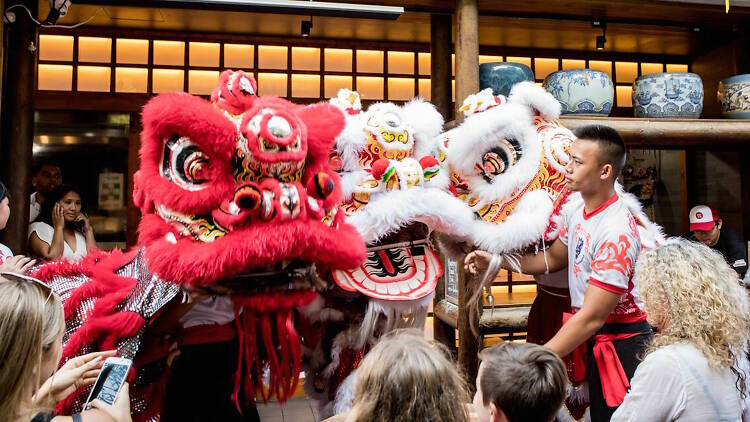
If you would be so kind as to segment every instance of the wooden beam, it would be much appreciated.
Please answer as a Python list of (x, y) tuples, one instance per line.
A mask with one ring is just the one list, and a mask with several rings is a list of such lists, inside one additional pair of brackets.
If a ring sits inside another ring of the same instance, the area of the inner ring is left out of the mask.
[[(27, 250), (31, 178), (31, 168), (33, 153), (34, 115), (34, 99), (33, 94), (36, 81), (36, 27), (27, 14), (18, 9), (15, 22), (7, 26), (7, 52), (5, 64), (5, 81), (2, 99), (2, 158), (0, 164), (0, 175), (9, 189), (11, 215), (5, 229), (1, 232), (3, 242), (16, 254), (25, 254)], [(37, 14), (37, 2), (33, 0), (21, 0), (15, 3), (27, 8), (33, 16)]]
[(446, 121), (451, 120), (453, 115), (452, 104), (452, 95), (451, 54), (453, 50), (452, 37), (452, 19), (451, 15), (441, 15), (433, 14), (431, 17), (431, 42), (430, 46), (431, 70), (431, 101)]
[(479, 91), (478, 58), (479, 53), (478, 32), (479, 25), (477, 0), (456, 0), (456, 15), (457, 19), (455, 51), (455, 79), (456, 83), (455, 94), (455, 111), (456, 119), (462, 120), (462, 114), (458, 110), (467, 96)]
[(618, 131), (629, 147), (656, 149), (680, 149), (696, 147), (727, 148), (745, 147), (750, 141), (750, 120), (712, 119), (650, 119), (628, 118), (575, 117), (563, 116), (560, 120), (563, 125), (572, 130), (588, 124), (601, 124), (610, 126)]

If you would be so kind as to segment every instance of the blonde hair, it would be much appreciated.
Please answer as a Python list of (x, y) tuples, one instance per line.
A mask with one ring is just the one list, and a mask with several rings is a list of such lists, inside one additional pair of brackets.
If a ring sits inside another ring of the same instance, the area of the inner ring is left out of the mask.
[(415, 330), (397, 330), (386, 335), (370, 351), (363, 360), (356, 372), (354, 405), (345, 420), (358, 422), (381, 421), (385, 422), (408, 421), (469, 421), (466, 405), (470, 402), (464, 379), (449, 358), (446, 350), (440, 345), (432, 345), (423, 338), (421, 333)]
[(43, 354), (52, 348), (64, 324), (63, 308), (59, 297), (41, 285), (34, 282), (7, 277), (0, 277), (0, 420), (6, 421), (20, 418), (22, 406), (32, 406), (28, 400), (41, 383), (41, 367)]
[(483, 404), (487, 406), (492, 403), (505, 414), (508, 421), (512, 422), (528, 420), (544, 422), (553, 421), (566, 396), (568, 380), (565, 365), (555, 353), (545, 347), (531, 343), (517, 344), (504, 342), (483, 350), (479, 354), (482, 364), (478, 375)]
[(719, 253), (702, 244), (682, 239), (671, 239), (668, 243), (641, 254), (635, 266), (635, 278), (647, 314), (665, 324), (656, 335), (647, 353), (667, 345), (682, 342), (688, 342), (700, 350), (712, 368), (735, 368), (735, 354), (744, 351), (750, 326), (748, 319), (749, 302), (747, 293), (740, 285), (736, 273)]

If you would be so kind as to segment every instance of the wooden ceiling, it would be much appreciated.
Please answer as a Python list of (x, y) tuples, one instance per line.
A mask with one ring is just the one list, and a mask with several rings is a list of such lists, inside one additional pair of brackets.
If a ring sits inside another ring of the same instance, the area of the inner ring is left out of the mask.
[[(500, 1), (480, 0), (480, 42), (481, 46), (593, 51), (596, 37), (602, 31), (590, 25), (594, 19), (608, 21), (606, 50), (621, 53), (690, 55), (695, 51), (699, 33), (692, 28), (699, 28), (703, 31), (719, 28), (728, 31), (736, 24), (750, 21), (750, 8), (733, 6), (728, 15), (724, 13), (724, 6), (664, 1), (630, 0), (577, 0), (555, 1), (546, 0)], [(157, 30), (164, 31), (222, 33), (288, 37), (300, 37), (300, 23), (306, 16), (210, 10), (197, 10), (157, 7), (134, 7), (121, 5), (133, 3), (122, 0), (81, 0), (92, 4), (74, 3), (58, 24), (73, 25), (95, 16), (86, 26)], [(396, 21), (315, 16), (311, 35), (316, 38), (419, 43), (430, 43), (430, 13), (449, 13), (455, 9), (455, 1), (423, 0), (386, 0), (377, 2), (364, 0), (347, 0), (347, 2), (405, 6), (407, 11)], [(45, 17), (48, 10), (48, 0), (39, 0), (39, 15)]]

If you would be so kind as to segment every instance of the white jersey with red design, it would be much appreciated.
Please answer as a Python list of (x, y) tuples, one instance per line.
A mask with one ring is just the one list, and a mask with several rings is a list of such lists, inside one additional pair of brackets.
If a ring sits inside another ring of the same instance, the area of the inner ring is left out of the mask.
[(568, 247), (568, 267), (569, 285), (572, 307), (578, 309), (582, 308), (586, 290), (590, 284), (621, 295), (619, 303), (607, 319), (608, 323), (625, 323), (642, 321), (646, 319), (636, 286), (633, 281), (634, 266), (641, 250), (641, 242), (638, 232), (635, 218), (621, 198), (616, 193), (596, 210), (589, 213), (585, 212), (583, 201), (568, 210), (565, 216), (565, 225), (561, 231), (559, 239)]

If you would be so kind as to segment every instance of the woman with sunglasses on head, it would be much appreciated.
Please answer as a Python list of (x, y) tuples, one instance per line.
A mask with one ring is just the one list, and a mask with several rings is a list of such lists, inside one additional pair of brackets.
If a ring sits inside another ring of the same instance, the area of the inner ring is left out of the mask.
[(43, 204), (42, 209), (35, 222), (30, 225), (29, 232), (29, 247), (32, 255), (48, 260), (54, 260), (62, 258), (72, 260), (78, 260), (87, 254), (89, 250), (96, 248), (93, 230), (86, 215), (82, 211), (82, 203), (80, 190), (70, 185), (61, 185), (53, 190)]
[(113, 406), (97, 400), (92, 401), (93, 410), (70, 416), (57, 416), (52, 411), (53, 406), (78, 388), (94, 383), (105, 358), (114, 355), (114, 351), (92, 353), (68, 361), (56, 372), (62, 351), (62, 339), (65, 328), (62, 304), (59, 297), (39, 281), (3, 272), (0, 276), (0, 420), (4, 422), (79, 422), (106, 421), (131, 422), (129, 403), (128, 384), (124, 384)]
[[(5, 245), (0, 242), (0, 271), (19, 273), (24, 273), (34, 265), (36, 261), (23, 256), (14, 256), (11, 250)], [(10, 216), (10, 209), (9, 202), (10, 198), (6, 186), (0, 181), (0, 230), (5, 229)]]

